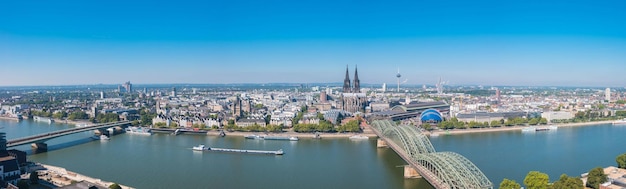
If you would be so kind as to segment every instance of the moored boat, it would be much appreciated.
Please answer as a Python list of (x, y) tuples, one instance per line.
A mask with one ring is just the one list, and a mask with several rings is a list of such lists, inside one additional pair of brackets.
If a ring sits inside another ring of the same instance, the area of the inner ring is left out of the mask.
[(364, 140), (369, 139), (369, 137), (361, 135), (352, 135), (354, 136), (350, 136), (349, 139), (358, 140)]
[(625, 119), (614, 121), (611, 123), (614, 125), (626, 125), (626, 117)]
[(260, 140), (264, 138), (258, 135), (245, 135), (244, 138), (249, 139), (253, 139)]
[(152, 133), (150, 129), (145, 127), (131, 127), (133, 126), (125, 128), (126, 133), (134, 134), (147, 135), (151, 135)]

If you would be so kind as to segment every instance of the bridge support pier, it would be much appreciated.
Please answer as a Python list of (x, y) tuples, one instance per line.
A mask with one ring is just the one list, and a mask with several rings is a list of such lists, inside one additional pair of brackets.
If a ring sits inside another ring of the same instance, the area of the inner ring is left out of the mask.
[(42, 142), (38, 142), (40, 143), (33, 143), (32, 142), (31, 147), (33, 151), (33, 153), (35, 153), (46, 152), (48, 149), (47, 144)]
[(413, 167), (409, 165), (405, 165), (404, 168), (404, 178), (422, 178), (422, 177)]
[(377, 147), (380, 148), (385, 148), (389, 147), (385, 141), (379, 138), (378, 140), (377, 138)]

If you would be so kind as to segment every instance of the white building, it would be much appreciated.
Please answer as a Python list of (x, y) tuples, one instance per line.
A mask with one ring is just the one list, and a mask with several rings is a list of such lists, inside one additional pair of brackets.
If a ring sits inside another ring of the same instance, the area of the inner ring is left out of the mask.
[(572, 112), (556, 111), (551, 111), (547, 112), (543, 112), (541, 115), (542, 118), (546, 118), (548, 121), (557, 120), (571, 119), (575, 117), (575, 116)]
[(606, 88), (605, 91), (605, 100), (610, 103), (611, 101), (611, 92), (610, 88)]

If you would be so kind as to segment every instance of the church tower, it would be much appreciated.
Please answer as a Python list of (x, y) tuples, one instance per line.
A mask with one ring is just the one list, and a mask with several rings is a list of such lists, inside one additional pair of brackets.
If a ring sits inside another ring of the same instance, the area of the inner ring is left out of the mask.
[(343, 93), (351, 93), (352, 91), (351, 92), (351, 87), (349, 75), (348, 66), (346, 68), (346, 72), (344, 82), (343, 89)]
[(355, 68), (355, 73), (354, 80), (353, 84), (354, 82), (354, 87), (352, 91), (354, 93), (360, 93), (360, 81), (358, 77), (358, 71), (356, 65)]

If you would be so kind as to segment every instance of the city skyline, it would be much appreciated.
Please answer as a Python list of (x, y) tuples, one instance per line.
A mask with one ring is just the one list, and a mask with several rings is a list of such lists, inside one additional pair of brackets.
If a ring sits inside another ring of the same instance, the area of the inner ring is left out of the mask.
[(626, 27), (624, 23), (626, 1), (587, 2), (583, 1), (517, 2), (483, 1), (363, 3), (345, 1), (275, 2), (187, 2), (183, 3), (141, 2), (108, 2), (104, 4), (78, 1), (74, 2), (44, 2), (33, 5), (26, 2), (7, 2), (0, 6), (0, 78), (0, 86), (119, 84), (129, 80), (135, 84), (176, 83), (204, 84), (229, 83), (341, 83), (346, 65), (352, 70), (358, 66), (361, 83), (394, 85), (398, 66), (407, 85), (429, 84), (434, 85), (441, 77), (451, 85), (518, 86), (569, 86), (624, 87), (626, 79)]

